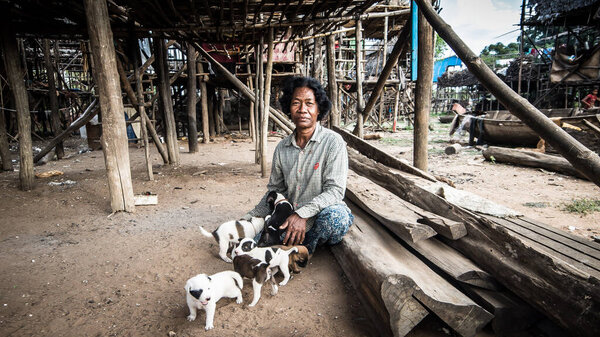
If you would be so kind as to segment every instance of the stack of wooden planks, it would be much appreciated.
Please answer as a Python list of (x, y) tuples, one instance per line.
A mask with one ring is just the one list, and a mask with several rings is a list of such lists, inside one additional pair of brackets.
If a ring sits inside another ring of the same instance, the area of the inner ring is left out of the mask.
[(443, 191), (432, 192), (439, 183), (429, 175), (380, 151), (343, 130), (333, 127), (348, 142), (350, 171), (345, 199), (355, 216), (355, 222), (342, 242), (332, 248), (335, 256), (372, 315), (378, 329), (380, 335), (405, 336), (428, 314), (436, 315), (461, 336), (473, 336), (489, 323), (497, 336), (509, 336), (535, 325), (545, 316), (570, 334), (580, 336), (600, 336), (600, 246), (524, 217), (499, 217), (468, 210), (445, 199)]

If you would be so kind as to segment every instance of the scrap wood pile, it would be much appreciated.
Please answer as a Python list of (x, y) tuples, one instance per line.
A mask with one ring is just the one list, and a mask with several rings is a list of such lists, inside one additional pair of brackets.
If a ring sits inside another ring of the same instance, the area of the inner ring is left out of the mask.
[(457, 190), (437, 181), (428, 174), (382, 152), (339, 128), (333, 128), (348, 142), (350, 174), (348, 179), (346, 199), (355, 216), (355, 222), (342, 242), (333, 248), (334, 254), (375, 322), (380, 335), (405, 336), (427, 315), (434, 314), (461, 336), (472, 336), (489, 324), (497, 336), (510, 335), (546, 324), (550, 320), (570, 334), (580, 336), (600, 336), (600, 246), (524, 217), (516, 217), (509, 210), (484, 199), (469, 203), (467, 192)]
[(438, 78), (438, 85), (441, 87), (452, 87), (471, 86), (479, 84), (479, 81), (475, 77), (467, 68), (463, 70), (454, 72), (446, 72)]

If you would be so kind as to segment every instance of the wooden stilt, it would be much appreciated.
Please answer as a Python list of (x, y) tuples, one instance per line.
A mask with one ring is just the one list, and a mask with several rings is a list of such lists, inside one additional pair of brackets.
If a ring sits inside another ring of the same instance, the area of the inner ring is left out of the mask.
[(145, 111), (145, 103), (143, 91), (143, 70), (139, 66), (139, 49), (137, 43), (137, 39), (131, 39), (136, 43), (130, 47), (135, 49), (134, 64), (134, 73), (136, 85), (137, 105), (141, 120), (140, 127), (145, 156), (147, 177), (149, 181), (153, 181), (152, 161), (150, 157), (150, 152), (147, 123), (149, 123), (147, 115)]
[(338, 88), (336, 80), (335, 61), (335, 39), (334, 35), (328, 35), (326, 39), (327, 39), (326, 51), (327, 51), (327, 69), (328, 87), (328, 91), (329, 97), (332, 103), (332, 106), (330, 114), (330, 121), (331, 125), (336, 126), (340, 126), (340, 114), (339, 107)]
[(323, 71), (322, 49), (323, 45), (323, 39), (320, 37), (314, 39), (313, 63), (313, 68), (311, 72), (313, 77), (322, 83)]
[[(255, 129), (256, 128), (255, 124), (254, 113), (254, 102), (250, 101), (249, 108), (249, 126), (248, 124), (249, 135), (252, 139), (252, 140), (254, 144), (257, 140)], [(250, 76), (247, 80), (248, 86), (251, 90), (253, 90), (252, 79)]]
[[(383, 42), (383, 46), (382, 65), (385, 65), (387, 60), (387, 52), (388, 34), (387, 36), (388, 30), (388, 22), (389, 18), (386, 16), (384, 19), (384, 28), (383, 32), (384, 36)], [(378, 120), (380, 124), (383, 123), (383, 119), (385, 111), (384, 112), (385, 106), (385, 88), (384, 86), (383, 93), (381, 96), (380, 103), (379, 116), (379, 120)], [(385, 12), (387, 12), (387, 8), (386, 7)]]
[(255, 163), (260, 165), (262, 154), (261, 152), (262, 148), (262, 120), (261, 118), (264, 107), (264, 79), (263, 75), (264, 65), (262, 57), (264, 48), (264, 43), (262, 35), (259, 44), (256, 50), (257, 50), (257, 69), (256, 71), (257, 77), (256, 81), (257, 85), (257, 100), (255, 104), (257, 127), (259, 140), (256, 145), (255, 158)]
[(363, 66), (362, 59), (363, 61), (362, 48), (362, 20), (356, 20), (355, 35), (355, 49), (356, 69), (357, 101), (357, 123), (353, 133), (362, 139), (364, 136), (364, 119), (363, 111), (365, 107), (364, 100), (362, 83), (363, 71)]
[(271, 82), (273, 66), (273, 28), (270, 28), (267, 37), (267, 62), (265, 71), (266, 75), (264, 87), (264, 108), (261, 113), (262, 120), (261, 121), (261, 177), (266, 178), (269, 174), (267, 164), (267, 140), (268, 132), (269, 112), (271, 92)]
[(209, 131), (210, 137), (214, 139), (216, 135), (216, 131), (214, 113), (214, 106), (215, 104), (214, 91), (212, 87), (211, 88), (207, 88), (208, 96), (208, 110), (207, 110), (209, 122)]
[[(48, 39), (44, 39), (43, 43), (44, 51), (44, 58), (46, 67), (48, 82), (48, 93), (50, 102), (51, 110), (51, 123), (53, 131), (54, 136), (56, 136), (62, 132), (62, 128), (61, 124), (56, 87), (53, 62), (51, 62), (50, 55), (50, 42)], [(62, 141), (55, 147), (55, 151), (58, 159), (62, 159), (64, 156), (64, 147)]]
[(108, 178), (111, 207), (113, 212), (122, 211), (132, 212), (135, 210), (131, 177), (125, 120), (123, 112), (123, 105), (117, 69), (114, 42), (109, 20), (106, 0), (85, 0), (84, 2), (92, 54), (94, 61), (94, 75), (98, 90), (100, 105), (102, 113), (102, 144)]
[[(5, 111), (2, 109), (0, 109), (0, 158), (2, 162), (2, 171), (13, 171), (12, 158), (9, 147), (9, 141), (6, 126)], [(4, 98), (2, 93), (0, 89), (0, 107), (4, 107)]]
[(427, 155), (429, 123), (429, 117), (431, 102), (431, 91), (433, 72), (433, 31), (430, 25), (422, 14), (419, 6), (418, 31), (418, 62), (417, 79), (415, 95), (415, 108), (414, 147), (413, 158), (414, 166), (422, 170), (427, 171), (428, 161)]
[(177, 140), (175, 119), (173, 110), (173, 106), (169, 81), (167, 59), (167, 51), (164, 39), (155, 39), (156, 68), (159, 81), (158, 87), (164, 114), (165, 136), (167, 147), (167, 152), (169, 156), (169, 163), (176, 166), (179, 166), (179, 148)]
[[(202, 76), (199, 83), (200, 87), (201, 97), (202, 120), (203, 136), (203, 143), (208, 144), (210, 141), (210, 125), (208, 110), (208, 95), (204, 76)], [(197, 68), (200, 73), (204, 73), (203, 66), (202, 62), (198, 62), (198, 68)]]
[(11, 27), (10, 19), (3, 17), (1, 29), (2, 41), (2, 45), (4, 53), (4, 61), (9, 84), (14, 97), (19, 134), (18, 138), (19, 142), (20, 164), (19, 172), (20, 186), (21, 190), (27, 191), (32, 189), (34, 184), (31, 130), (31, 123), (27, 93), (23, 77), (23, 73), (18, 52), (17, 42), (15, 34)]
[(187, 57), (188, 65), (187, 69), (188, 73), (187, 88), (187, 102), (188, 124), (188, 144), (190, 153), (194, 153), (198, 151), (198, 139), (196, 115), (196, 100), (197, 94), (196, 81), (196, 54), (194, 46), (188, 42), (187, 47)]

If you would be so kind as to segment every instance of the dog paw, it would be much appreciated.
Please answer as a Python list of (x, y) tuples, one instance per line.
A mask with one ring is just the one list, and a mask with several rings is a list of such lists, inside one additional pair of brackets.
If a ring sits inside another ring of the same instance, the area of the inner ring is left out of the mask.
[(238, 298), (237, 300), (236, 298), (236, 303), (238, 304), (242, 304), (243, 303), (243, 299), (242, 298)]
[(206, 325), (205, 328), (206, 331), (213, 329), (215, 327), (212, 325)]
[(279, 286), (285, 286), (287, 284), (288, 280), (285, 280), (281, 282), (280, 281)]
[(258, 303), (251, 303), (247, 306), (249, 307), (253, 307)]
[(222, 257), (223, 260), (227, 263), (232, 263), (232, 259), (231, 259), (228, 257)]
[(277, 295), (278, 291), (278, 289), (272, 289), (271, 294), (273, 296)]
[(194, 321), (196, 318), (196, 316), (188, 315), (187, 318), (188, 321)]

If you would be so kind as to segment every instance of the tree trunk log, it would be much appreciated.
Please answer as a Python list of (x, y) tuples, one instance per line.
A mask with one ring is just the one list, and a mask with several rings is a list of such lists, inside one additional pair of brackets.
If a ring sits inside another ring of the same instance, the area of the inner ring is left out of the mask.
[(438, 33), (458, 55), (468, 68), (489, 91), (501, 101), (504, 106), (541, 136), (544, 140), (555, 148), (577, 169), (597, 185), (600, 186), (600, 157), (592, 151), (586, 148), (549, 119), (524, 98), (518, 95), (493, 73), (478, 56), (473, 53), (468, 47), (456, 34), (449, 25), (445, 23), (428, 2), (423, 0), (416, 0), (420, 10)]
[(374, 321), (381, 335), (405, 336), (428, 314), (427, 309), (434, 313), (453, 329), (463, 336), (472, 336), (492, 319), (492, 315), (476, 304), (428, 267), (399, 243), (371, 217), (349, 202), (350, 206), (355, 217), (354, 223), (340, 244), (331, 248), (334, 254), (359, 295), (360, 300), (371, 307), (370, 313), (374, 316)]
[(112, 212), (123, 211), (131, 212), (135, 210), (131, 177), (128, 147), (125, 121), (117, 68), (113, 36), (110, 25), (106, 1), (86, 0), (84, 2), (92, 54), (94, 61), (94, 75), (98, 90), (100, 106), (102, 113), (102, 144), (106, 165)]
[(6, 128), (6, 123), (5, 114), (4, 110), (0, 110), (0, 158), (2, 162), (2, 171), (13, 171), (12, 158), (9, 146), (8, 134)]
[(6, 13), (2, 17), (1, 30), (2, 40), (2, 44), (4, 55), (4, 61), (9, 84), (15, 101), (17, 121), (19, 133), (19, 149), (20, 163), (19, 172), (20, 186), (21, 190), (28, 191), (32, 189), (34, 185), (34, 178), (31, 130), (31, 122), (27, 92), (23, 77), (23, 70), (20, 64), (20, 58), (18, 54), (16, 35), (11, 27), (11, 19), (5, 17)]
[(532, 151), (511, 149), (510, 148), (494, 147), (489, 147), (482, 152), (482, 153), (486, 160), (501, 163), (509, 163), (529, 167), (541, 168), (574, 176), (585, 179), (587, 179), (585, 175), (576, 170), (567, 160), (562, 157), (554, 156)]
[(159, 82), (158, 87), (163, 113), (165, 129), (165, 138), (167, 146), (167, 151), (169, 158), (169, 163), (176, 166), (179, 166), (179, 148), (177, 140), (175, 119), (173, 110), (173, 106), (169, 81), (169, 77), (167, 59), (167, 50), (163, 39), (154, 39), (156, 60), (155, 66)]
[(196, 115), (196, 107), (197, 89), (196, 85), (197, 81), (196, 76), (196, 53), (193, 44), (187, 43), (187, 51), (188, 65), (187, 69), (188, 73), (187, 86), (187, 90), (188, 94), (187, 99), (188, 127), (188, 144), (190, 153), (194, 153), (198, 151), (198, 137)]

